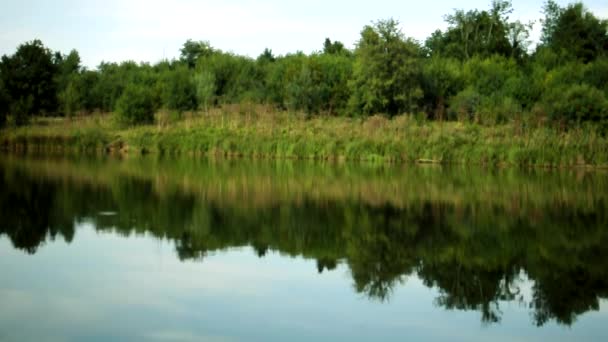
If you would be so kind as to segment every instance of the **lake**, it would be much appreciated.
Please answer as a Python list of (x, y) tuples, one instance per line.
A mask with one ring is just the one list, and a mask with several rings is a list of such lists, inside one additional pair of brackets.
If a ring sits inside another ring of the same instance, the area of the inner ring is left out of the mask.
[(382, 165), (288, 161), (221, 160), (147, 157), (122, 159), (107, 157), (26, 157), (0, 156), (0, 341), (111, 341), (132, 340), (173, 341), (425, 340), (432, 341), (543, 340), (608, 341), (608, 173), (600, 170), (486, 169), (481, 167)]

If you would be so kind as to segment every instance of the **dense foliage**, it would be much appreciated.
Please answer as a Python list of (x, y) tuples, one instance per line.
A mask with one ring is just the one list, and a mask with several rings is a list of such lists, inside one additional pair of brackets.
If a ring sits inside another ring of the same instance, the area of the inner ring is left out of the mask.
[(155, 112), (153, 96), (147, 88), (141, 87), (137, 87), (133, 85), (128, 85), (121, 96), (117, 101), (116, 106), (116, 118), (119, 123), (126, 125), (131, 125), (151, 123), (154, 121), (154, 110)]
[(354, 49), (350, 50), (340, 42), (326, 39), (320, 51), (311, 54), (295, 53), (276, 57), (268, 48), (256, 59), (225, 52), (212, 47), (209, 42), (188, 40), (183, 46), (179, 60), (162, 61), (154, 65), (129, 61), (121, 63), (101, 63), (94, 71), (81, 67), (79, 53), (74, 50), (67, 55), (52, 52), (37, 40), (21, 45), (13, 56), (3, 56), (0, 65), (0, 123), (25, 124), (31, 115), (80, 115), (97, 111), (118, 112), (119, 100), (127, 89), (144, 88), (153, 109), (163, 108), (177, 112), (203, 110), (225, 104), (265, 104), (293, 112), (351, 116), (383, 114), (390, 116), (409, 114), (436, 120), (464, 120), (489, 125), (515, 121), (541, 123), (564, 129), (588, 123), (605, 133), (608, 118), (605, 110), (608, 92), (608, 21), (598, 18), (579, 2), (562, 7), (552, 0), (548, 0), (543, 7), (542, 34), (540, 43), (531, 51), (529, 35), (532, 24), (509, 20), (513, 5), (507, 0), (493, 0), (487, 10), (456, 10), (444, 18), (449, 25), (445, 31), (436, 31), (423, 43), (407, 37), (399, 28), (399, 23), (392, 19), (378, 21), (364, 27)]

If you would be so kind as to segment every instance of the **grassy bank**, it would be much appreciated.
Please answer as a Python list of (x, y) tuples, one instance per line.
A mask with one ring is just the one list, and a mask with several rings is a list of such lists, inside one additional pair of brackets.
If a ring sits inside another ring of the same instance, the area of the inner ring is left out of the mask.
[(399, 116), (392, 119), (376, 116), (364, 119), (336, 117), (313, 117), (274, 111), (261, 107), (227, 106), (207, 113), (185, 113), (181, 119), (167, 113), (157, 113), (156, 124), (122, 129), (113, 123), (110, 115), (97, 115), (72, 119), (36, 119), (28, 126), (3, 130), (0, 134), (0, 141), (5, 149), (20, 151), (95, 151), (99, 153), (124, 153), (187, 154), (217, 156), (237, 156), (261, 158), (281, 158), (394, 162), (434, 162), (449, 163), (525, 165), (558, 167), (579, 166), (608, 167), (608, 139), (590, 130), (578, 129), (561, 132), (551, 127), (533, 127), (520, 122), (490, 127), (469, 123), (420, 121), (411, 116)]

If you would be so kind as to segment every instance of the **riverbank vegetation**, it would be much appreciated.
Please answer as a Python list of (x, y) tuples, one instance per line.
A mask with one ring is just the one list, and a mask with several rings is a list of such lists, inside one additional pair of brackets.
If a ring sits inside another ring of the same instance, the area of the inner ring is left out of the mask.
[(393, 117), (379, 116), (350, 118), (327, 116), (308, 117), (304, 114), (296, 115), (289, 112), (278, 112), (264, 106), (224, 106), (204, 113), (184, 113), (184, 118), (175, 118), (169, 111), (156, 114), (155, 124), (127, 127), (114, 124), (110, 114), (73, 118), (38, 118), (29, 125), (13, 129), (4, 133), (0, 142), (4, 148), (16, 151), (66, 152), (75, 151), (171, 155), (203, 155), (213, 157), (235, 157), (310, 159), (335, 161), (344, 160), (386, 162), (419, 162), (562, 167), (571, 166), (608, 166), (608, 139), (592, 128), (575, 128), (565, 131), (522, 123), (510, 123), (493, 126), (483, 126), (473, 123), (432, 121), (407, 115)]
[[(76, 49), (66, 55), (49, 50), (38, 40), (22, 44), (12, 56), (3, 56), (0, 65), (0, 123), (7, 127), (1, 134), (3, 143), (12, 148), (36, 145), (60, 145), (75, 148), (96, 148), (183, 153), (258, 155), (278, 157), (376, 159), (396, 161), (429, 160), (436, 161), (551, 165), (606, 164), (608, 121), (608, 22), (588, 11), (581, 2), (561, 7), (551, 0), (543, 6), (542, 36), (539, 44), (531, 50), (529, 36), (531, 24), (510, 20), (511, 2), (494, 0), (487, 10), (456, 10), (445, 17), (449, 28), (435, 32), (423, 43), (407, 37), (394, 19), (381, 20), (364, 27), (353, 50), (327, 38), (321, 51), (308, 54), (300, 52), (277, 57), (268, 48), (256, 59), (216, 49), (209, 42), (188, 40), (181, 50), (181, 59), (152, 64), (129, 61), (121, 63), (102, 63), (94, 70), (83, 69)], [(34, 118), (62, 115), (64, 121)]]

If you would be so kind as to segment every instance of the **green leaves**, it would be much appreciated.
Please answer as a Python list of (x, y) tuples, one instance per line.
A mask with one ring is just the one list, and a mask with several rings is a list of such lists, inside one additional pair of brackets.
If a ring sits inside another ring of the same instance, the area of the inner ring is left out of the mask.
[(168, 72), (164, 94), (164, 103), (168, 109), (182, 111), (197, 109), (196, 88), (191, 72), (186, 66), (178, 66), (169, 73)]
[(606, 56), (608, 49), (608, 21), (599, 19), (587, 10), (582, 3), (578, 2), (563, 8), (558, 5), (553, 1), (549, 0), (544, 7), (545, 18), (543, 21), (542, 41), (544, 45), (558, 52), (564, 52), (574, 59), (580, 60), (586, 63), (594, 60), (601, 56)]
[(530, 24), (523, 24), (517, 21), (509, 23), (509, 14), (513, 11), (511, 1), (503, 1), (493, 0), (489, 10), (471, 10), (467, 11), (461, 10), (456, 10), (451, 14), (445, 16), (445, 20), (449, 26), (446, 32), (436, 31), (426, 42), (426, 46), (432, 55), (439, 55), (463, 60), (467, 60), (476, 56), (487, 57), (495, 54), (520, 58), (524, 57), (528, 44), (527, 40), (529, 36)]
[(587, 122), (603, 123), (604, 128), (608, 128), (606, 124), (608, 117), (608, 102), (603, 92), (593, 87), (586, 84), (575, 84), (567, 87), (558, 93), (553, 93), (546, 97), (545, 104), (550, 118), (556, 121), (561, 121), (573, 124)]
[(57, 67), (53, 62), (51, 51), (45, 47), (39, 39), (20, 45), (13, 56), (3, 56), (0, 62), (0, 77), (5, 89), (4, 93), (10, 102), (9, 109), (16, 117), (16, 123), (21, 124), (27, 121), (26, 116), (53, 113), (57, 110), (57, 89), (55, 78)]
[(134, 125), (154, 123), (154, 100), (151, 91), (144, 87), (133, 84), (129, 84), (125, 89), (123, 93), (117, 101), (115, 117), (118, 123), (124, 125), (130, 126)]
[(403, 113), (416, 111), (419, 107), (419, 101), (424, 94), (420, 83), (422, 70), (420, 46), (414, 40), (405, 38), (398, 26), (398, 22), (392, 19), (379, 21), (372, 26), (366, 26), (361, 33), (361, 38), (355, 51), (355, 59), (353, 79), (350, 84), (352, 94), (349, 105), (352, 112), (364, 114), (386, 113), (392, 116)]
[(180, 60), (186, 64), (190, 68), (194, 68), (196, 65), (199, 58), (211, 56), (215, 51), (211, 46), (208, 41), (195, 41), (188, 39), (183, 45), (182, 49), (180, 49)]
[(196, 97), (199, 107), (204, 110), (208, 110), (211, 105), (212, 105), (216, 90), (215, 85), (215, 77), (213, 73), (209, 71), (202, 71), (196, 73), (194, 77), (194, 82), (196, 93)]

